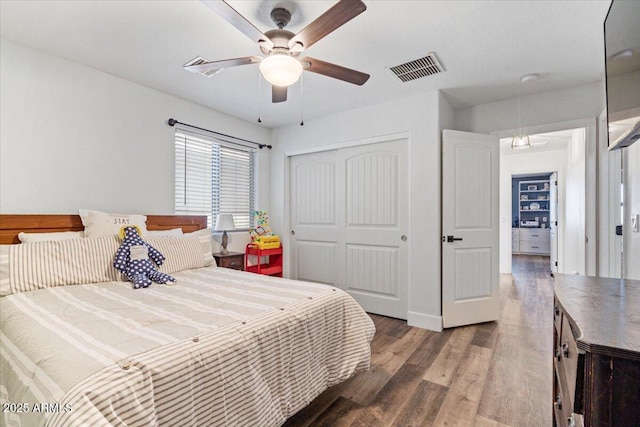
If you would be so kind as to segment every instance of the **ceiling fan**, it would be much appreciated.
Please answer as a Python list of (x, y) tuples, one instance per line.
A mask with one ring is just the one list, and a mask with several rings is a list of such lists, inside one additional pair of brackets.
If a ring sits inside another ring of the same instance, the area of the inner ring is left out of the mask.
[(295, 83), (304, 70), (327, 76), (361, 86), (370, 78), (368, 74), (310, 57), (298, 58), (300, 54), (318, 41), (366, 10), (366, 5), (360, 0), (341, 0), (296, 34), (284, 29), (291, 19), (291, 13), (285, 7), (275, 7), (270, 15), (277, 28), (263, 33), (224, 0), (205, 0), (201, 2), (258, 44), (264, 56), (251, 56), (215, 61), (208, 61), (200, 56), (183, 65), (185, 70), (210, 76), (220, 69), (236, 66), (259, 63), (261, 73), (272, 86), (272, 103), (287, 101), (287, 87)]

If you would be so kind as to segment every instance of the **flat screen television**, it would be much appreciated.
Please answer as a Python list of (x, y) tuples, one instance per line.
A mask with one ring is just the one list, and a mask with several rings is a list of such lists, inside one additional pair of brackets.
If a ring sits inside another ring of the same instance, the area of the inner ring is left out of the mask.
[(613, 0), (604, 23), (605, 43), (605, 55), (607, 115), (609, 127), (609, 149), (619, 149), (630, 145), (640, 138), (640, 0)]

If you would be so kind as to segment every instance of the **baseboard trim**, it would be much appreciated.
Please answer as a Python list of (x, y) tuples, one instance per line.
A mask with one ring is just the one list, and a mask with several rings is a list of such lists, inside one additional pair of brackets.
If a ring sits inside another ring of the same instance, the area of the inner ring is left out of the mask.
[(408, 313), (407, 324), (413, 327), (417, 327), (434, 331), (439, 332), (443, 331), (442, 322), (442, 317), (423, 314), (409, 311)]

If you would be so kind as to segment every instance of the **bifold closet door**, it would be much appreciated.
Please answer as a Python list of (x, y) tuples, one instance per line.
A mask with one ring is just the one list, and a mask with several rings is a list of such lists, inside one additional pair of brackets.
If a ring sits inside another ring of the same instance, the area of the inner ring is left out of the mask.
[(332, 284), (348, 292), (369, 312), (407, 319), (408, 267), (408, 185), (407, 140), (397, 140), (291, 157), (290, 171), (292, 242), (291, 275), (295, 278)]

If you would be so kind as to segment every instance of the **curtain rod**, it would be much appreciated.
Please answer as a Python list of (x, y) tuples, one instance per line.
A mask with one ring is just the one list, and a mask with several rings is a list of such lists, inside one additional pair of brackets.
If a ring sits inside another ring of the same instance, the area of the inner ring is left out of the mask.
[(196, 129), (208, 132), (229, 138), (249, 143), (256, 145), (261, 149), (265, 147), (272, 150), (272, 146), (267, 144), (262, 144), (241, 138), (225, 134), (207, 129), (185, 123), (176, 120), (170, 117), (167, 122), (169, 126), (173, 126), (176, 124), (178, 124), (190, 127)]

